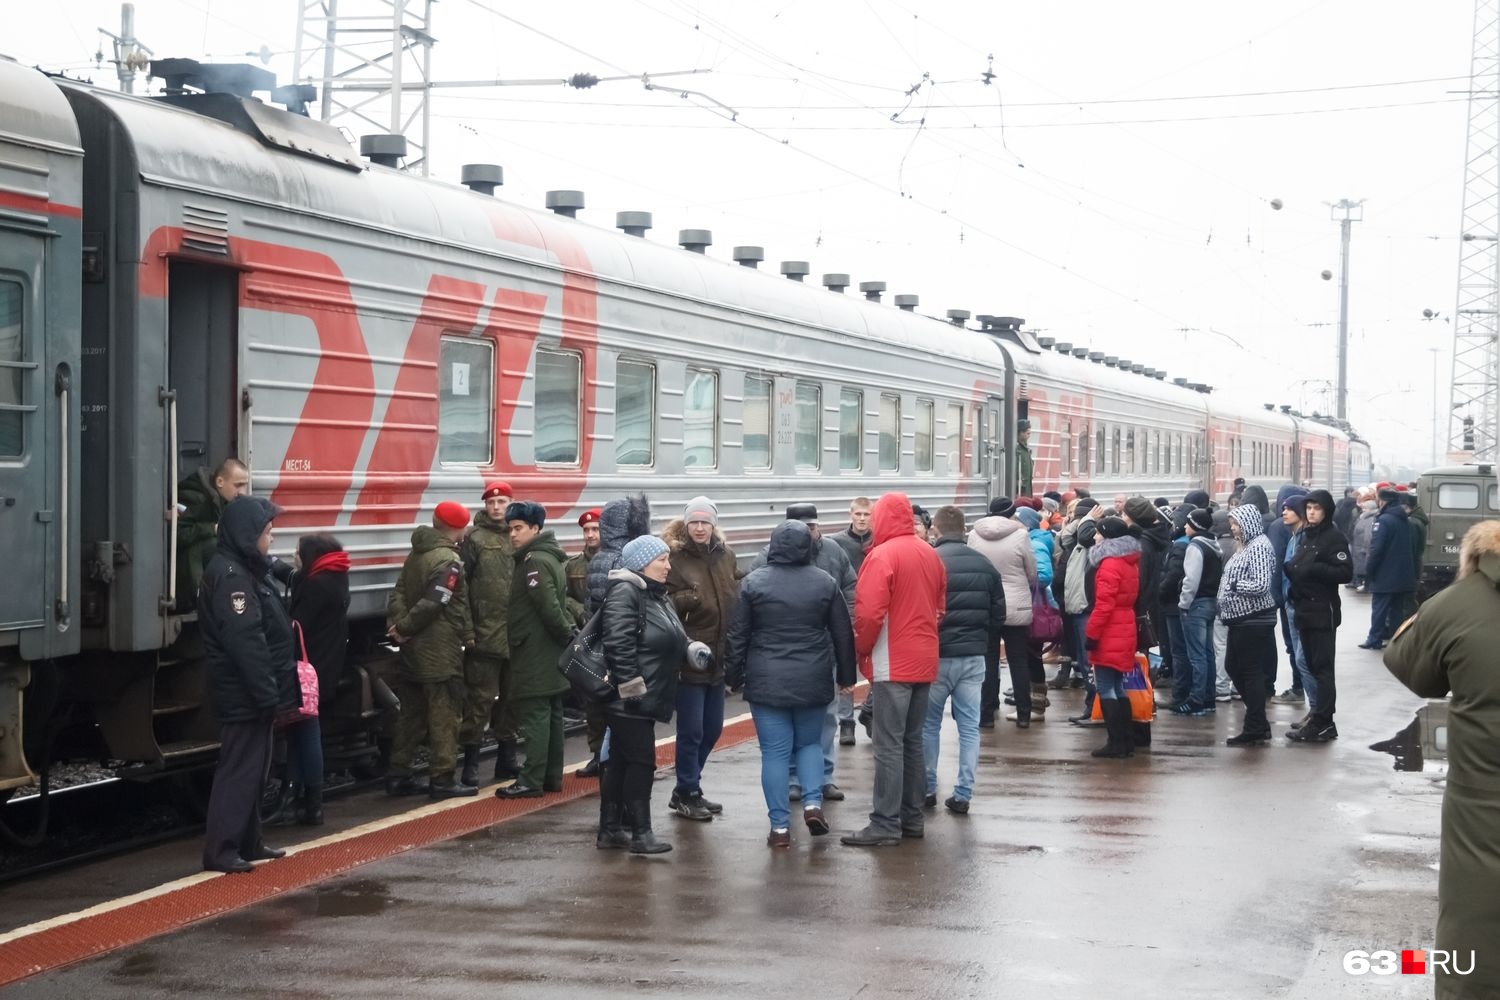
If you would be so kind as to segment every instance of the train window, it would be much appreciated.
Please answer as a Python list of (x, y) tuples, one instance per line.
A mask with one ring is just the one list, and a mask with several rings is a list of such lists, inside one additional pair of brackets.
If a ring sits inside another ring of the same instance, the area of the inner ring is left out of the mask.
[(749, 469), (769, 469), (772, 464), (772, 405), (773, 379), (766, 376), (746, 374), (744, 386), (742, 454), (744, 468)]
[(947, 472), (948, 476), (959, 476), (962, 471), (962, 457), (963, 405), (949, 402), (947, 406), (946, 431), (948, 463)]
[(1112, 435), (1111, 472), (1118, 474), (1123, 471), (1122, 462), (1122, 429), (1117, 426), (1113, 428)]
[(440, 343), (439, 388), (439, 460), (446, 464), (488, 464), (492, 458), (493, 428), (493, 377), (494, 347), (492, 341), (460, 337), (442, 337)]
[(718, 392), (718, 374), (714, 371), (690, 368), (686, 372), (683, 399), (683, 468), (689, 470), (713, 469), (717, 466)]
[(795, 388), (795, 421), (794, 444), (795, 465), (798, 469), (815, 470), (821, 468), (822, 424), (821, 399), (821, 387), (814, 383), (798, 381)]
[(1096, 430), (1095, 453), (1095, 472), (1104, 473), (1106, 469), (1107, 452), (1106, 437), (1106, 429), (1102, 425)]
[(1078, 472), (1086, 477), (1090, 468), (1090, 432), (1086, 425), (1078, 432)]
[(839, 468), (844, 471), (857, 471), (863, 469), (863, 392), (843, 387), (840, 392), (839, 421)]
[(916, 403), (916, 416), (914, 438), (915, 467), (917, 472), (932, 472), (934, 468), (935, 426), (935, 405), (932, 400), (918, 399)]
[(576, 464), (579, 460), (579, 417), (581, 394), (581, 359), (577, 354), (538, 349), (536, 353), (535, 404), (535, 455), (537, 463)]
[(621, 466), (649, 466), (653, 464), (656, 435), (654, 431), (655, 397), (655, 367), (643, 362), (620, 360), (617, 365), (615, 401), (616, 426), (615, 435), (616, 465)]
[(1468, 483), (1444, 483), (1439, 485), (1437, 501), (1438, 507), (1449, 510), (1476, 510), (1479, 506), (1480, 491), (1478, 484)]
[(899, 395), (881, 394), (880, 401), (879, 450), (879, 469), (884, 472), (895, 472), (900, 470), (901, 432), (901, 401)]
[(1064, 421), (1060, 436), (1060, 456), (1061, 472), (1065, 474), (1071, 473), (1071, 458), (1072, 442), (1071, 421)]
[(26, 409), (24, 397), (24, 380), (22, 328), (22, 285), (11, 281), (0, 281), (0, 457), (18, 457), (24, 454), (23, 422)]

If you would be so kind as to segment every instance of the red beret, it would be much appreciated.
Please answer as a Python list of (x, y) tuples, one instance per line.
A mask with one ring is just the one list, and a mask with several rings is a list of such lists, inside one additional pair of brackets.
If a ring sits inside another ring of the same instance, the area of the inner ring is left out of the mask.
[(514, 496), (513, 492), (509, 484), (498, 481), (487, 483), (481, 499), (486, 500), (496, 497), (504, 497), (509, 498)]
[(1040, 511), (1042, 506), (1040, 502), (1036, 497), (1019, 497), (1014, 500), (1016, 507), (1026, 507), (1035, 510)]
[(600, 508), (594, 508), (585, 512), (579, 517), (578, 521), (579, 527), (599, 523), (602, 512)]
[(453, 501), (443, 501), (437, 505), (435, 511), (436, 519), (447, 526), (457, 529), (466, 527), (470, 521), (469, 511), (460, 503)]

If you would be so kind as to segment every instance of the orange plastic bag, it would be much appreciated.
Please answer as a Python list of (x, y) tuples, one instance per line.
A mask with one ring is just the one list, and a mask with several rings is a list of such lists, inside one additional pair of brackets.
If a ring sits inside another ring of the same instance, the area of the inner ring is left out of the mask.
[[(1149, 662), (1146, 654), (1137, 654), (1135, 668), (1125, 675), (1124, 685), (1132, 710), (1131, 717), (1133, 722), (1149, 723), (1153, 721), (1155, 712), (1154, 691), (1149, 674)], [(1095, 697), (1091, 717), (1102, 722), (1101, 699)]]

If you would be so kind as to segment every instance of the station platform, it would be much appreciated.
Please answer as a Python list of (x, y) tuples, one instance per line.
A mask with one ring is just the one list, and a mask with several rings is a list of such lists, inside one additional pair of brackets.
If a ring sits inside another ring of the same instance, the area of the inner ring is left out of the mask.
[[(651, 859), (594, 849), (597, 783), (570, 776), (561, 795), (504, 804), (483, 788), (478, 799), (399, 807), (378, 794), (330, 804), (330, 825), (282, 859), (241, 877), (195, 873), (200, 843), (188, 840), (7, 888), (0, 940), (0, 996), (28, 998), (253, 997), (834, 997), (1419, 997), (1433, 993), (1428, 976), (1349, 976), (1342, 965), (1347, 950), (1433, 946), (1442, 770), (1395, 771), (1392, 756), (1369, 748), (1409, 728), (1421, 703), (1389, 676), (1376, 653), (1358, 649), (1368, 602), (1349, 598), (1339, 641), (1339, 741), (1303, 747), (1281, 737), (1303, 708), (1272, 707), (1277, 738), (1269, 748), (1229, 749), (1222, 740), (1238, 731), (1238, 702), (1205, 719), (1158, 715), (1152, 747), (1125, 761), (1090, 759), (1104, 733), (1068, 725), (1082, 692), (1056, 692), (1046, 720), (1023, 731), (1004, 721), (985, 733), (971, 814), (929, 813), (925, 838), (882, 850), (842, 847), (837, 835), (865, 825), (872, 779), (870, 743), (842, 749), (836, 779), (849, 798), (826, 806), (834, 835), (814, 839), (794, 820), (792, 849), (770, 850), (753, 728), (740, 701), (704, 777), (705, 791), (725, 804), (723, 816), (703, 825), (668, 815), (669, 780), (655, 786), (656, 828), (676, 849)], [(938, 796), (948, 795), (956, 765), (956, 733), (946, 724)]]

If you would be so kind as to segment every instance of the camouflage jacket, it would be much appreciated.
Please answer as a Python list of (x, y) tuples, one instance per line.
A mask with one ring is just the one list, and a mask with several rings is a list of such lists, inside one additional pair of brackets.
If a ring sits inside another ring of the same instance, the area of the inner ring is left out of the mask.
[(464, 646), (473, 644), (474, 636), (462, 563), (456, 546), (431, 526), (419, 526), (412, 535), (412, 547), (387, 602), (387, 625), (403, 638), (401, 649), (402, 677), (420, 683), (442, 682), (462, 675)]
[(506, 525), (489, 517), (481, 510), (475, 514), (472, 528), (459, 548), (465, 570), (467, 593), (475, 637), (474, 650), (501, 659), (509, 656), (507, 629), (512, 581), (515, 573), (515, 563)]
[(567, 612), (579, 627), (583, 626), (587, 619), (586, 609), (588, 601), (588, 567), (593, 554), (586, 550), (569, 558), (565, 565), (567, 592)]
[(510, 693), (513, 698), (548, 697), (566, 692), (570, 686), (558, 668), (561, 653), (572, 637), (574, 626), (566, 606), (567, 593), (564, 566), (565, 555), (551, 530), (545, 530), (526, 546), (514, 552), (515, 574), (511, 587), (508, 637), (510, 645), (511, 675)]

